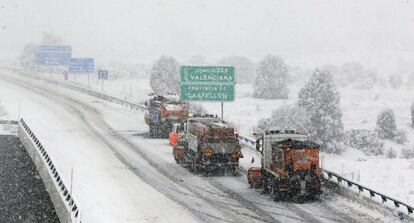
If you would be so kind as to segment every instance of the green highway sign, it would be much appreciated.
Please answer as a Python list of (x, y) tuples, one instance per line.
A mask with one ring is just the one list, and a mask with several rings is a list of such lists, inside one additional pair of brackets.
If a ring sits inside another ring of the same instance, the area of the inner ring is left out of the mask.
[(180, 100), (185, 101), (234, 101), (235, 95), (235, 82), (234, 67), (226, 66), (182, 66), (180, 70), (180, 85), (179, 89), (180, 93)]
[(233, 85), (226, 84), (222, 85), (218, 84), (200, 84), (196, 85), (190, 84), (180, 84), (180, 100), (185, 101), (222, 101), (220, 102), (227, 101), (234, 101), (235, 90)]
[(220, 85), (227, 84), (234, 84), (235, 82), (234, 67), (224, 66), (182, 66), (180, 70), (180, 83), (187, 84), (187, 83), (200, 84), (222, 84)]

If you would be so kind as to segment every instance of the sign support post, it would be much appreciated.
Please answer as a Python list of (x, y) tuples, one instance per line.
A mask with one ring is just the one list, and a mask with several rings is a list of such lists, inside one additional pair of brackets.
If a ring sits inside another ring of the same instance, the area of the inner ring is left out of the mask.
[(224, 115), (223, 117), (224, 109), (224, 102), (221, 102), (221, 118), (223, 122), (224, 120)]
[(88, 89), (89, 87), (90, 83), (89, 77), (90, 79), (90, 73), (93, 73), (94, 69), (94, 59), (92, 58), (71, 58), (69, 61), (69, 72), (74, 74), (74, 81), (76, 81), (76, 74), (85, 73), (88, 75)]
[(103, 93), (103, 91), (104, 79), (101, 79), (101, 93)]
[(107, 80), (108, 78), (108, 70), (98, 70), (98, 81), (100, 78), (101, 82), (101, 92), (103, 93), (104, 80)]

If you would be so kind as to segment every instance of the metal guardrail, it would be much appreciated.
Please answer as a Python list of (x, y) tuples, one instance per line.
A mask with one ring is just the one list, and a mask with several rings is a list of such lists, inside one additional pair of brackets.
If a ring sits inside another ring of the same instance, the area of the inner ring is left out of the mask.
[[(42, 80), (48, 83), (60, 86), (80, 92), (102, 99), (107, 101), (125, 106), (131, 109), (144, 111), (143, 110), (147, 109), (145, 106), (127, 101), (108, 94), (97, 92), (86, 87), (84, 87), (74, 84), (62, 81), (55, 80), (39, 76), (34, 77), (37, 79)], [(26, 72), (33, 72), (35, 71), (30, 71), (19, 68), (6, 67), (0, 66), (0, 68), (19, 72), (24, 75), (33, 78), (33, 76), (29, 74), (26, 74)]]
[(38, 77), (38, 79), (40, 79), (46, 82), (57, 85), (87, 94), (107, 101), (125, 106), (135, 110), (143, 110), (147, 107), (134, 103), (121, 99), (115, 97), (107, 94), (97, 92), (90, 89), (73, 84), (67, 83), (61, 81), (53, 80), (46, 78), (42, 77)]
[(36, 136), (29, 127), (23, 119), (19, 120), (19, 124), (27, 135), (31, 139), (32, 143), (37, 151), (41, 156), (42, 160), (49, 171), (48, 172), (52, 179), (54, 179), (53, 182), (58, 190), (63, 202), (68, 210), (72, 219), (72, 222), (81, 223), (81, 210), (73, 197), (70, 192), (59, 172), (57, 168), (46, 150)]
[(378, 196), (381, 198), (382, 203), (384, 203), (388, 201), (392, 202), (395, 208), (400, 208), (398, 207), (404, 206), (406, 209), (408, 215), (413, 214), (413, 210), (414, 210), (413, 206), (411, 206), (407, 204), (382, 193), (376, 191), (360, 184), (353, 181), (345, 178), (336, 173), (333, 172), (325, 169), (321, 170), (326, 174), (327, 174), (327, 179), (330, 180), (334, 178), (336, 178), (337, 183), (340, 184), (341, 182), (345, 182), (348, 188), (354, 187), (358, 189), (359, 193), (363, 192), (365, 190), (369, 192), (371, 198)]
[(0, 125), (4, 125), (9, 124), (14, 125), (18, 125), (19, 122), (14, 120), (0, 120)]
[[(335, 177), (337, 179), (337, 183), (346, 182), (348, 188), (355, 186), (361, 193), (365, 190), (369, 192), (371, 198), (377, 196), (381, 197), (382, 203), (389, 201), (393, 202), (394, 205), (397, 209), (401, 206), (407, 207), (406, 208), (408, 215), (413, 214), (413, 207), (405, 203), (364, 186), (353, 181), (345, 178), (331, 171), (324, 169), (322, 169), (325, 179), (330, 180)], [(132, 109), (139, 110), (143, 110), (147, 109), (145, 106), (133, 103), (105, 94), (94, 91), (87, 88), (76, 85), (50, 79), (42, 77), (38, 77), (38, 79), (41, 79), (49, 83), (52, 83), (58, 85), (78, 91), (112, 102), (126, 106)], [(255, 144), (255, 140), (250, 139), (250, 138), (239, 135), (239, 138), (243, 141), (252, 145), (253, 147)], [(18, 68), (16, 69), (12, 68), (11, 70), (26, 71)], [(1, 69), (6, 67), (0, 67)], [(325, 173), (328, 177), (326, 178)]]
[[(348, 188), (354, 187), (358, 189), (359, 193), (363, 192), (364, 190), (369, 192), (370, 198), (377, 196), (381, 198), (382, 203), (388, 202), (388, 201), (392, 202), (395, 208), (398, 208), (402, 206), (406, 208), (407, 214), (409, 215), (413, 214), (414, 207), (407, 204), (389, 196), (367, 187), (348, 179), (347, 179), (340, 175), (331, 171), (325, 169), (321, 169), (324, 174), (323, 176), (324, 176), (326, 180), (333, 180), (333, 178), (337, 178), (335, 183), (340, 184), (344, 182)], [(253, 147), (255, 144), (255, 140), (239, 135), (239, 138), (243, 141), (252, 145)]]

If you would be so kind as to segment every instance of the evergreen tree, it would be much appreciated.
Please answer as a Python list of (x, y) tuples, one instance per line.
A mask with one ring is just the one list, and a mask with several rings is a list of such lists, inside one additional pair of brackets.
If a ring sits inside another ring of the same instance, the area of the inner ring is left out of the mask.
[(272, 116), (268, 118), (260, 120), (258, 124), (258, 128), (259, 132), (263, 132), (267, 130), (288, 130), (293, 129), (297, 130), (302, 133), (308, 133), (310, 130), (310, 119), (307, 111), (300, 107), (296, 106), (283, 106), (273, 111)]
[(403, 158), (408, 159), (414, 158), (414, 148), (410, 148), (406, 147), (401, 150), (401, 154)]
[(179, 75), (179, 65), (177, 61), (172, 57), (165, 56), (161, 56), (154, 64), (151, 70), (150, 85), (154, 92), (162, 95), (168, 93), (174, 92), (178, 93)]
[(342, 143), (344, 140), (344, 132), (342, 120), (342, 112), (340, 108), (340, 95), (336, 88), (331, 74), (327, 72), (319, 72), (317, 69), (312, 75), (309, 81), (299, 93), (298, 106), (309, 112), (311, 122), (311, 126), (314, 130), (314, 135), (321, 145), (321, 149), (330, 152), (339, 153), (342, 149)]
[(274, 99), (284, 99), (288, 98), (289, 91), (287, 88), (288, 75), (288, 71), (287, 67), (284, 62), (279, 56), (270, 55), (260, 61), (257, 70), (257, 74), (255, 80), (253, 97), (257, 98)]
[(396, 135), (397, 131), (397, 129), (395, 117), (394, 112), (390, 109), (385, 109), (378, 115), (376, 125), (376, 130), (380, 138), (385, 139), (394, 139)]
[(384, 144), (379, 138), (377, 133), (376, 132), (365, 129), (352, 129), (346, 132), (346, 141), (348, 145), (363, 152), (367, 155), (380, 155), (384, 153)]
[(387, 155), (385, 156), (391, 159), (395, 158), (397, 157), (397, 153), (392, 147), (388, 147), (390, 148), (386, 151), (385, 155)]

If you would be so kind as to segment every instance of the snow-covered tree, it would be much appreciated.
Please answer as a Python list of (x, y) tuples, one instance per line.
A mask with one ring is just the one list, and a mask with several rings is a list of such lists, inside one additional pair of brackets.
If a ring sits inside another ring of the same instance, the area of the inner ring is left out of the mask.
[(289, 91), (287, 87), (288, 73), (287, 67), (284, 62), (279, 56), (269, 55), (260, 61), (257, 69), (257, 73), (255, 78), (254, 91), (253, 97), (257, 98), (274, 99), (284, 99), (288, 98)]
[(258, 124), (258, 132), (262, 132), (266, 130), (286, 130), (295, 129), (302, 133), (306, 133), (312, 130), (309, 128), (311, 127), (310, 118), (306, 111), (303, 108), (295, 106), (285, 106), (273, 111), (271, 118), (269, 118), (260, 120)]
[(334, 65), (325, 65), (317, 69), (323, 72), (328, 72), (332, 75), (336, 85), (339, 87), (344, 87), (351, 86), (354, 88), (363, 90), (366, 89), (372, 89), (373, 86), (378, 83), (378, 76), (376, 72), (370, 70), (366, 70), (362, 64), (358, 62), (347, 62), (339, 67)]
[(151, 70), (151, 74), (150, 85), (154, 92), (158, 94), (164, 94), (174, 92), (178, 93), (179, 77), (179, 65), (177, 61), (173, 57), (165, 56), (161, 56), (153, 65)]
[(398, 128), (395, 132), (395, 135), (393, 140), (397, 143), (399, 144), (403, 144), (408, 141), (407, 138), (406, 133), (402, 130), (398, 130)]
[[(58, 66), (44, 66), (40, 67), (35, 65), (34, 62), (34, 56), (35, 48), (37, 44), (31, 43), (29, 43), (24, 47), (19, 59), (20, 63), (20, 65), (24, 68), (34, 70), (32, 69), (38, 68), (38, 70), (48, 72), (61, 73), (64, 69)], [(61, 45), (63, 44), (63, 40), (59, 37), (53, 34), (49, 33), (43, 33), (42, 40), (41, 38), (40, 45)]]
[(411, 111), (411, 118), (412, 124), (411, 122), (413, 129), (414, 127), (414, 104), (413, 102), (410, 109)]
[(338, 146), (344, 141), (344, 132), (342, 120), (342, 112), (340, 108), (340, 95), (336, 88), (331, 74), (327, 72), (319, 72), (317, 69), (312, 75), (308, 83), (299, 91), (298, 106), (309, 112), (312, 129), (313, 127), (316, 131), (315, 135), (317, 140), (321, 143), (322, 149), (328, 152), (340, 152), (342, 146)]
[(253, 83), (254, 78), (256, 74), (255, 73), (255, 66), (253, 62), (249, 59), (245, 57), (239, 56), (235, 56), (233, 57), (228, 57), (221, 59), (218, 63), (223, 65), (232, 66), (235, 68), (235, 74), (237, 82), (238, 83)]
[(395, 89), (396, 89), (402, 86), (403, 82), (403, 80), (401, 76), (402, 75), (393, 75), (389, 77), (388, 82), (391, 87)]
[(376, 125), (376, 130), (378, 134), (381, 139), (388, 139), (392, 140), (396, 136), (397, 128), (395, 117), (394, 113), (392, 109), (385, 109), (378, 115)]
[(408, 159), (414, 158), (414, 148), (410, 148), (406, 147), (401, 150), (401, 154), (403, 158)]
[(385, 156), (391, 159), (396, 158), (397, 156), (397, 152), (391, 147), (389, 147), (385, 154)]
[(364, 90), (372, 89), (378, 82), (378, 76), (376, 72), (367, 70), (363, 72), (365, 73), (353, 84), (353, 86), (354, 88)]
[(363, 152), (367, 155), (380, 155), (384, 153), (384, 144), (379, 138), (377, 133), (376, 132), (365, 129), (353, 129), (346, 132), (346, 144)]
[(335, 75), (334, 78), (339, 87), (345, 87), (358, 80), (360, 77), (364, 75), (364, 67), (361, 63), (357, 62), (347, 62), (342, 65), (338, 74), (333, 74), (331, 75)]
[(22, 55), (21, 53), (19, 60), (20, 60), (20, 65), (24, 68), (28, 69), (32, 69), (35, 67), (34, 62), (34, 57), (35, 45), (33, 44), (27, 44), (23, 49)]

